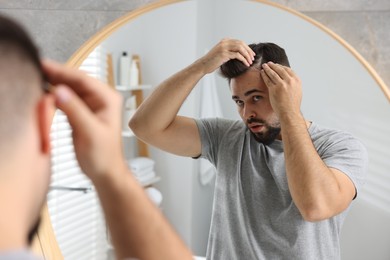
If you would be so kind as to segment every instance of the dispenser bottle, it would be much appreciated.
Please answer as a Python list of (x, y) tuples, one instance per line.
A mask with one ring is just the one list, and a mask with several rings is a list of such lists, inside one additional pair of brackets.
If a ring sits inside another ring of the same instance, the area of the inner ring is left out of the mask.
[(127, 52), (123, 52), (121, 58), (120, 56), (119, 69), (119, 85), (124, 86), (129, 86), (130, 84), (130, 66), (131, 60), (129, 56), (128, 57)]
[(136, 60), (132, 59), (130, 67), (130, 86), (134, 87), (139, 85), (139, 71), (138, 66)]
[(134, 114), (136, 110), (137, 107), (136, 102), (136, 96), (132, 95), (125, 100), (123, 112), (122, 126), (123, 130), (128, 131), (129, 131), (129, 127), (128, 125), (129, 121)]

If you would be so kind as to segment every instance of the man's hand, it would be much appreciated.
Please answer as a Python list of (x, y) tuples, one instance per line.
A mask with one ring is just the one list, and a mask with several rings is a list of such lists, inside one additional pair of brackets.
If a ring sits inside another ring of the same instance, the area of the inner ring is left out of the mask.
[(54, 86), (53, 91), (56, 98), (57, 107), (65, 113), (73, 130), (73, 138), (76, 155), (82, 170), (93, 180), (111, 171), (123, 172), (125, 166), (122, 153), (120, 133), (120, 115), (122, 100), (121, 96), (105, 84), (95, 79), (76, 69), (71, 69), (51, 61), (43, 61), (42, 64), (49, 81)]
[(264, 81), (268, 88), (270, 101), (273, 109), (280, 119), (289, 114), (298, 115), (300, 114), (300, 109), (302, 97), (302, 93), (301, 82), (297, 75), (293, 72), (291, 68), (270, 62), (263, 64), (261, 74)]
[(249, 67), (253, 62), (255, 54), (252, 50), (247, 44), (242, 41), (233, 39), (223, 39), (215, 46), (204, 56), (197, 61), (204, 69), (204, 73), (210, 73), (214, 71), (226, 62), (233, 59), (237, 59)]
[(120, 131), (121, 127), (120, 116), (122, 100), (121, 96), (105, 84), (77, 70), (68, 68), (50, 61), (44, 61), (43, 66), (49, 82), (55, 86), (53, 92), (56, 98), (58, 108), (66, 114), (72, 127), (74, 143), (77, 158), (82, 169), (94, 183), (101, 202), (110, 231), (117, 259), (133, 258), (142, 259), (192, 259), (192, 254), (164, 218), (160, 211), (151, 202), (147, 197), (143, 189), (136, 181), (126, 166), (122, 152)]

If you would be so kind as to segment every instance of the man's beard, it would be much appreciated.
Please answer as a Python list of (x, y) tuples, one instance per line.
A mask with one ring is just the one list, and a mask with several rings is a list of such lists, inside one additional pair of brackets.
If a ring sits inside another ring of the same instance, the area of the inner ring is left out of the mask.
[[(272, 143), (279, 135), (281, 131), (280, 123), (276, 123), (276, 124), (272, 126), (265, 122), (264, 120), (256, 118), (249, 118), (247, 121), (247, 126), (253, 136), (254, 136), (255, 140), (266, 145), (268, 145)], [(248, 125), (255, 122), (263, 125), (265, 129), (266, 130), (260, 133), (254, 133), (249, 129)]]

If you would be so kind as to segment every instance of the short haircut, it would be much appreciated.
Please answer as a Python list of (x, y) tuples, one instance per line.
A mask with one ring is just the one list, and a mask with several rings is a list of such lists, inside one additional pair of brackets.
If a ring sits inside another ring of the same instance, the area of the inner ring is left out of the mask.
[(231, 60), (223, 64), (220, 68), (220, 72), (222, 76), (226, 78), (230, 81), (231, 79), (239, 76), (243, 74), (250, 69), (253, 68), (261, 69), (261, 65), (270, 61), (286, 66), (290, 67), (290, 65), (285, 50), (279, 46), (273, 43), (259, 43), (257, 44), (250, 44), (249, 47), (256, 53), (255, 58), (253, 62), (250, 67), (248, 67), (240, 61), (236, 59)]
[(12, 141), (24, 127), (27, 117), (43, 92), (44, 80), (44, 76), (37, 48), (24, 29), (10, 18), (0, 15), (0, 109), (0, 142), (3, 144), (8, 141)]

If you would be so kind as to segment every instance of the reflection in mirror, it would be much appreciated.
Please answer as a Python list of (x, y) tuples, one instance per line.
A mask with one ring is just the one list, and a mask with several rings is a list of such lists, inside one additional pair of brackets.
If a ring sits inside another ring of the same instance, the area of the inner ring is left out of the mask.
[[(141, 62), (141, 73), (143, 82), (154, 87), (171, 75), (189, 64), (202, 55), (224, 37), (240, 39), (248, 43), (265, 42), (274, 42), (285, 48), (292, 67), (302, 80), (303, 90), (302, 112), (306, 118), (320, 125), (348, 131), (360, 139), (368, 149), (370, 161), (367, 182), (351, 209), (341, 234), (341, 259), (386, 259), (390, 257), (387, 247), (390, 237), (390, 226), (387, 220), (390, 214), (390, 180), (386, 174), (389, 164), (385, 153), (390, 142), (387, 134), (390, 129), (388, 121), (390, 114), (387, 88), (368, 64), (341, 39), (313, 21), (294, 12), (269, 3), (257, 1), (209, 1), (194, 1), (168, 1), (151, 5), (122, 18), (95, 37), (70, 60), (70, 64), (80, 65), (91, 52), (88, 61), (92, 63), (93, 57), (103, 60), (98, 67), (103, 66), (99, 71), (106, 71), (106, 53), (112, 54), (114, 77), (118, 81), (119, 56), (125, 51), (130, 55), (139, 55)], [(155, 169), (162, 180), (155, 185), (163, 194), (162, 210), (181, 236), (197, 255), (205, 255), (212, 207), (214, 178), (200, 175), (200, 163), (191, 159), (175, 156), (151, 147), (151, 156), (155, 162)], [(81, 211), (88, 205), (97, 205), (93, 193), (68, 193), (62, 196), (63, 191), (54, 191), (49, 195), (49, 205), (58, 239), (66, 259), (79, 259), (87, 237), (92, 239), (99, 249), (106, 249), (107, 241), (99, 208), (88, 206), (88, 212)], [(233, 103), (227, 82), (216, 73), (209, 78), (201, 82), (182, 107), (179, 114), (194, 117), (201, 117), (201, 103), (208, 97), (200, 90), (204, 85), (217, 84), (215, 99), (220, 105), (221, 112), (214, 111), (210, 114), (220, 114), (224, 117), (238, 119), (238, 114)], [(73, 186), (79, 170), (72, 158), (71, 149), (65, 145), (54, 152), (54, 185)], [(61, 131), (53, 130), (59, 144), (69, 135), (64, 116), (58, 115), (55, 127), (64, 126)], [(136, 143), (133, 138), (124, 138), (126, 157), (135, 157)], [(70, 205), (74, 198), (78, 207), (73, 211), (59, 209), (64, 205)], [(83, 218), (84, 231), (70, 225)], [(77, 182), (80, 187), (90, 187), (88, 180), (81, 179)], [(58, 235), (69, 228), (74, 230), (70, 237)], [(148, 95), (151, 90), (145, 90), (143, 95)]]

